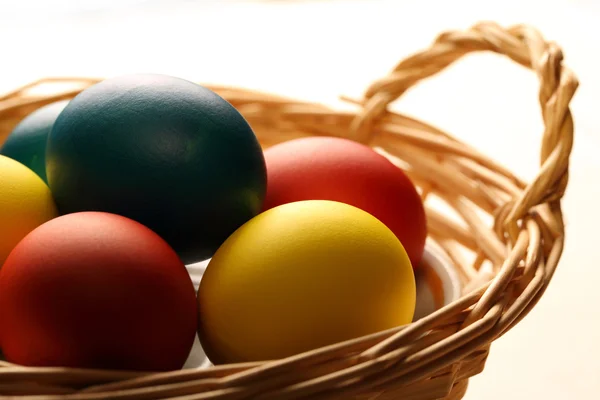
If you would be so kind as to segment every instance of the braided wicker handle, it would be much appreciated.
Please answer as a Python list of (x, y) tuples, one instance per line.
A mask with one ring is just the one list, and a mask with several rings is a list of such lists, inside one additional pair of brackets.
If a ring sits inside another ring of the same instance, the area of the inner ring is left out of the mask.
[[(564, 227), (560, 202), (567, 187), (569, 159), (573, 143), (574, 126), (569, 104), (578, 87), (578, 80), (570, 69), (562, 65), (563, 57), (561, 49), (554, 43), (546, 41), (535, 28), (525, 25), (518, 25), (505, 28), (491, 22), (482, 22), (465, 31), (447, 31), (438, 36), (430, 48), (421, 51), (401, 61), (388, 76), (373, 83), (365, 93), (361, 112), (354, 120), (350, 128), (354, 139), (363, 143), (373, 143), (377, 121), (387, 113), (389, 105), (417, 83), (440, 72), (467, 54), (476, 51), (492, 51), (506, 56), (520, 64), (535, 71), (540, 83), (539, 98), (544, 124), (544, 133), (541, 148), (541, 167), (535, 179), (526, 185), (507, 173), (507, 177), (513, 178), (519, 189), (512, 200), (504, 204), (495, 215), (496, 232), (499, 238), (510, 241), (509, 250), (495, 279), (485, 285), (483, 294), (470, 312), (462, 328), (484, 318), (496, 306), (503, 303), (509, 283), (514, 276), (521, 259), (526, 256), (527, 273), (534, 275), (535, 264), (542, 271), (531, 281), (524, 280), (520, 289), (520, 304), (513, 304), (506, 317), (495, 329), (498, 336), (510, 329), (530, 311), (540, 298), (553, 275), (564, 246)], [(396, 337), (383, 342), (366, 352), (367, 358), (376, 357), (397, 346), (400, 340)], [(534, 249), (542, 243), (536, 235), (539, 226), (547, 229), (541, 235), (550, 233), (553, 239), (546, 241), (543, 254)], [(534, 223), (528, 233), (529, 223), (528, 219), (537, 218), (540, 224)]]
[(516, 62), (535, 71), (540, 82), (539, 101), (541, 106), (545, 128), (541, 150), (541, 169), (536, 177), (526, 188), (523, 194), (514, 205), (506, 217), (504, 224), (508, 226), (525, 216), (535, 205), (561, 199), (567, 186), (569, 158), (573, 142), (573, 121), (569, 108), (569, 103), (577, 88), (578, 82), (573, 73), (562, 65), (563, 55), (561, 49), (553, 43), (546, 42), (540, 33), (531, 27), (520, 25), (506, 29), (494, 23), (485, 22), (476, 25), (466, 32), (452, 31), (441, 34), (430, 48), (415, 54), (399, 63), (388, 76), (373, 83), (365, 94), (364, 111), (354, 122), (352, 127), (355, 139), (364, 143), (370, 141), (371, 129), (374, 121), (386, 111), (388, 105), (421, 80), (436, 74), (469, 53), (477, 51), (492, 51), (507, 56)]

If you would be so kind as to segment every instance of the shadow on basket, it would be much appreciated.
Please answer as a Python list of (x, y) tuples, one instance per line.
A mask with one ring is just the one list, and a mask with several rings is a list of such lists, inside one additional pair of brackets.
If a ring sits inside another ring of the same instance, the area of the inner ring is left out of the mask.
[[(44, 399), (351, 399), (461, 399), (466, 392), (469, 378), (483, 371), (491, 343), (513, 328), (538, 302), (552, 278), (563, 251), (565, 233), (560, 201), (566, 189), (574, 128), (569, 106), (579, 82), (563, 62), (562, 50), (528, 25), (504, 27), (486, 21), (466, 30), (440, 33), (430, 47), (399, 62), (387, 76), (375, 81), (360, 100), (345, 99), (356, 106), (355, 111), (340, 111), (321, 105), (239, 88), (206, 85), (244, 117), (265, 150), (294, 139), (330, 136), (348, 139), (369, 146), (406, 174), (418, 189), (427, 218), (427, 244), (422, 261), (415, 270), (415, 313), (411, 320), (394, 327), (273, 361), (225, 362), (214, 366), (205, 358), (198, 339), (184, 369), (168, 372), (126, 371), (95, 369), (25, 367), (0, 360), (0, 394), (19, 396), (45, 395)], [(539, 97), (544, 126), (539, 174), (530, 182), (523, 182), (516, 174), (440, 129), (392, 110), (389, 105), (415, 84), (436, 74), (470, 52), (494, 51), (532, 70), (540, 83)], [(50, 183), (61, 209), (52, 210), (40, 183), (17, 166), (0, 163), (0, 178), (26, 182), (31, 202), (16, 202), (0, 187), (0, 208), (21, 210), (42, 209), (45, 214), (28, 213), (32, 224), (58, 213), (79, 208), (97, 209), (98, 201), (106, 201), (109, 211), (119, 206), (97, 196), (86, 196), (85, 167), (99, 183), (95, 153), (86, 153), (77, 142), (58, 139), (68, 129), (93, 130), (90, 118), (99, 118), (108, 125), (114, 118), (84, 107), (83, 99), (79, 105), (85, 112), (79, 121), (68, 121), (65, 113), (74, 112), (75, 107), (46, 111), (40, 122), (57, 117), (52, 149), (46, 151), (46, 178), (32, 158), (31, 170)], [(58, 101), (69, 100), (103, 80), (75, 78), (71, 79), (44, 79), (0, 97), (0, 144), (27, 117)], [(257, 205), (256, 193), (266, 190), (252, 172), (260, 169), (249, 154), (230, 153), (231, 141), (202, 160), (214, 166), (224, 157), (232, 157), (249, 171), (239, 181), (249, 186), (235, 196), (224, 195), (213, 208), (224, 211), (218, 217), (234, 226)], [(123, 223), (102, 241), (122, 243), (111, 249), (96, 248), (94, 255), (110, 261), (115, 254), (134, 248), (151, 268), (167, 265), (177, 268), (176, 258), (147, 232)], [(365, 216), (335, 232), (347, 239), (327, 244), (328, 258), (340, 247), (349, 252), (367, 249), (383, 260), (380, 264), (410, 261), (393, 245), (381, 247), (387, 236), (370, 236), (383, 229)], [(182, 208), (198, 195), (190, 184), (179, 190), (184, 177), (168, 175), (169, 161), (161, 160), (163, 169), (139, 178), (139, 185), (151, 186), (160, 179), (168, 179), (169, 189), (135, 201), (139, 208), (127, 211), (140, 216), (155, 199), (183, 198)], [(227, 235), (201, 227), (195, 231), (169, 230), (164, 215), (152, 214), (154, 226), (182, 246), (175, 249), (188, 262), (190, 234), (206, 243), (205, 255), (214, 251)], [(191, 116), (182, 111), (167, 122), (160, 107), (152, 108), (152, 126), (135, 119), (126, 129), (155, 129), (166, 126), (186, 130), (189, 124), (219, 125), (215, 120), (231, 112), (225, 104), (218, 115)], [(314, 218), (314, 223), (353, 214), (353, 209), (315, 205), (266, 211), (301, 215), (294, 222), (298, 236), (306, 218)], [(100, 227), (107, 222), (100, 217), (92, 223), (74, 219), (45, 234), (46, 252), (75, 226), (98, 239)], [(39, 248), (30, 240), (16, 249), (3, 269), (3, 280), (13, 279), (26, 268), (7, 268), (23, 258), (27, 267), (42, 262), (25, 250)], [(199, 144), (183, 140), (179, 142), (163, 140), (161, 146), (188, 162)], [(130, 159), (145, 167), (146, 156), (160, 153), (154, 145), (134, 135), (119, 137), (123, 147), (132, 136), (143, 152)], [(212, 290), (248, 290), (243, 279), (225, 281), (227, 270), (210, 278), (219, 283)], [(208, 263), (185, 262), (197, 292)], [(0, 210), (0, 216), (10, 222), (0, 228), (0, 258), (16, 222)], [(226, 241), (229, 250), (250, 238), (257, 244), (256, 232), (246, 228)], [(369, 303), (389, 287), (411, 289), (383, 279), (370, 294)], [(335, 279), (362, 280), (350, 266), (367, 262), (347, 259), (348, 271)], [(158, 272), (151, 284), (160, 288), (180, 282)], [(173, 303), (188, 307), (190, 287), (182, 288)], [(231, 252), (219, 250), (210, 262), (227, 266)], [(167, 331), (186, 323), (172, 307)], [(136, 107), (135, 100), (115, 104), (115, 113), (124, 113)], [(4, 289), (3, 296), (23, 300), (27, 290)], [(238, 312), (242, 305), (222, 302), (223, 315)], [(245, 128), (237, 127), (237, 146), (255, 146), (243, 138)], [(223, 189), (225, 179), (238, 179), (225, 173), (219, 180), (209, 182), (217, 191)], [(359, 226), (365, 240), (352, 241), (355, 236), (342, 236)], [(304, 285), (314, 301), (319, 281)], [(120, 239), (123, 231), (137, 232), (138, 241)], [(47, 144), (28, 136), (28, 146), (39, 149)], [(114, 181), (124, 172), (103, 164)], [(302, 323), (303, 313), (285, 316), (291, 323)], [(30, 349), (38, 345), (20, 350), (19, 357), (31, 359)], [(364, 324), (373, 323), (377, 316), (365, 312)], [(68, 273), (57, 268), (55, 279), (66, 279)], [(130, 298), (113, 287), (113, 298)], [(258, 300), (248, 300), (253, 308), (266, 306)], [(32, 344), (26, 329), (19, 340)], [(41, 346), (51, 347), (53, 338), (45, 337)], [(145, 355), (150, 363), (165, 354)], [(100, 134), (93, 148), (105, 146)], [(267, 343), (276, 349), (275, 332)], [(124, 185), (119, 195), (133, 196)], [(6, 355), (17, 350), (4, 344)], [(51, 281), (36, 280), (42, 289)], [(247, 337), (253, 341), (265, 343), (264, 338)], [(321, 235), (310, 231), (306, 240)], [(336, 285), (330, 285), (333, 299), (336, 295)], [(114, 161), (128, 155), (114, 153)], [(281, 227), (271, 224), (275, 236)], [(105, 284), (96, 276), (96, 287)], [(161, 294), (148, 292), (147, 299)], [(216, 317), (210, 324), (224, 323)], [(76, 279), (89, 279), (81, 272)], [(124, 356), (133, 348), (122, 348)], [(249, 266), (250, 255), (242, 262)], [(81, 293), (92, 298), (97, 293)], [(27, 321), (30, 327), (40, 321)], [(131, 260), (118, 263), (130, 266)]]

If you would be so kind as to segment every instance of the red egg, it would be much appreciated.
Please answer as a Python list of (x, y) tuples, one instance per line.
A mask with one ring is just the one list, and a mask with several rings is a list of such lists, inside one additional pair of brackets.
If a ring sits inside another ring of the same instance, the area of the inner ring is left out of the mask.
[(287, 141), (265, 150), (268, 177), (267, 194), (263, 209), (266, 210), (285, 203), (307, 200), (330, 200), (349, 204), (367, 211), (388, 226), (402, 243), (410, 258), (413, 268), (417, 268), (423, 254), (427, 235), (426, 218), (423, 203), (415, 186), (402, 170), (368, 146), (346, 139), (330, 137), (311, 137)]
[(171, 247), (153, 231), (138, 223), (124, 217), (101, 212), (86, 212), (62, 216), (39, 227), (23, 239), (11, 253), (0, 271), (0, 324), (2, 328), (1, 347), (8, 362), (29, 366), (51, 366), (150, 371), (163, 371), (181, 369), (190, 353), (195, 338), (197, 325), (197, 306), (193, 283), (183, 264)]

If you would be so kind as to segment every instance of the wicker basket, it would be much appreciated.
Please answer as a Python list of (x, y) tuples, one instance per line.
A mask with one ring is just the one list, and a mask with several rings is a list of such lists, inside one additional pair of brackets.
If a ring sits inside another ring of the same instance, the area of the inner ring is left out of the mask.
[[(375, 147), (404, 169), (420, 188), (427, 207), (430, 238), (444, 250), (454, 263), (466, 289), (461, 299), (412, 324), (282, 360), (153, 374), (133, 372), (76, 370), (55, 368), (26, 368), (0, 361), (0, 395), (56, 395), (43, 398), (94, 399), (375, 399), (461, 399), (465, 394), (469, 377), (482, 372), (491, 343), (517, 324), (537, 303), (551, 280), (563, 250), (565, 232), (560, 204), (568, 179), (568, 161), (573, 142), (573, 120), (568, 106), (579, 84), (574, 74), (562, 64), (563, 57), (560, 48), (544, 39), (536, 30), (528, 26), (501, 27), (493, 23), (481, 23), (466, 31), (442, 33), (429, 48), (400, 62), (389, 75), (372, 83), (362, 100), (355, 102), (356, 112), (338, 111), (322, 106), (257, 92), (223, 87), (210, 87), (235, 106), (249, 121), (265, 147), (290, 139), (310, 135), (332, 135), (348, 137)], [(541, 149), (541, 168), (534, 181), (527, 183), (474, 149), (432, 126), (389, 110), (388, 105), (419, 81), (437, 73), (469, 52), (490, 51), (502, 54), (535, 72), (540, 82), (539, 99), (545, 127)], [(23, 117), (45, 104), (72, 96), (97, 81), (92, 79), (51, 79), (34, 83), (0, 98), (0, 143)], [(455, 212), (458, 220), (436, 210), (428, 200), (432, 197), (443, 199)]]

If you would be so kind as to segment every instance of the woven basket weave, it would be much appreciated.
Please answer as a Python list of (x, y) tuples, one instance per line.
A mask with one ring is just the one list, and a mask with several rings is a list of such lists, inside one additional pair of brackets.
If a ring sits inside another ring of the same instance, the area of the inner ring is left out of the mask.
[[(568, 105), (579, 85), (574, 74), (562, 64), (563, 56), (559, 46), (547, 41), (534, 28), (522, 25), (505, 28), (488, 22), (478, 24), (466, 31), (452, 31), (441, 34), (430, 48), (412, 55), (398, 64), (389, 75), (374, 82), (360, 101), (352, 101), (356, 106), (356, 112), (338, 111), (319, 105), (241, 89), (209, 86), (235, 106), (249, 121), (265, 148), (289, 139), (311, 135), (331, 135), (348, 137), (376, 148), (405, 170), (419, 187), (426, 202), (430, 240), (435, 241), (452, 260), (463, 281), (465, 292), (461, 299), (412, 324), (281, 360), (155, 374), (131, 372), (78, 370), (54, 368), (26, 368), (0, 361), (0, 395), (51, 395), (43, 398), (86, 399), (371, 399), (460, 399), (466, 393), (468, 378), (483, 371), (490, 344), (518, 323), (537, 303), (551, 280), (563, 250), (565, 232), (560, 203), (568, 182), (568, 163), (573, 141), (573, 121)], [(389, 110), (387, 106), (416, 83), (439, 72), (469, 52), (490, 51), (502, 54), (535, 72), (540, 82), (539, 99), (545, 127), (541, 149), (541, 168), (534, 180), (527, 184), (486, 156), (442, 131), (427, 124)], [(0, 144), (20, 120), (39, 107), (61, 99), (70, 98), (97, 81), (93, 79), (46, 79), (0, 97)], [(450, 217), (430, 205), (430, 197), (442, 199), (455, 211), (456, 217)]]

